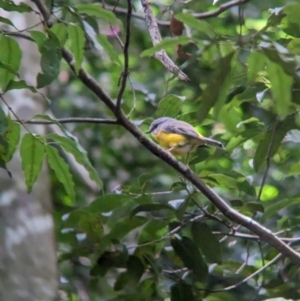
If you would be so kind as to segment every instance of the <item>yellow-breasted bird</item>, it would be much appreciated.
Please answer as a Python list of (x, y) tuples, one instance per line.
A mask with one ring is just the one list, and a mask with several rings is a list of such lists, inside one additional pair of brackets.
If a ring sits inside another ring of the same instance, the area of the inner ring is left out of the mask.
[(218, 141), (208, 138), (204, 137), (196, 131), (196, 129), (191, 125), (189, 123), (172, 118), (168, 117), (162, 117), (157, 119), (152, 122), (147, 133), (151, 133), (154, 138), (162, 148), (176, 156), (186, 156), (190, 153), (196, 150), (196, 148), (200, 146), (211, 145), (220, 148), (225, 149), (222, 143)]

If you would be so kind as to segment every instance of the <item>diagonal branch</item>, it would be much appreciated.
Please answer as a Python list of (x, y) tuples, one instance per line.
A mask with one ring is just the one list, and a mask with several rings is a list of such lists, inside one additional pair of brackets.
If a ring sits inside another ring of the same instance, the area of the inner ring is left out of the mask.
[[(159, 158), (172, 167), (188, 180), (220, 210), (226, 217), (250, 230), (254, 233), (259, 236), (261, 240), (267, 242), (276, 249), (283, 255), (287, 257), (295, 264), (300, 265), (300, 254), (298, 253), (282, 241), (269, 230), (252, 219), (240, 213), (231, 207), (217, 194), (192, 172), (190, 168), (177, 160), (151, 140), (137, 127), (130, 121), (126, 117), (122, 110), (117, 110), (116, 106), (112, 99), (105, 93), (93, 77), (90, 76), (85, 70), (81, 68), (78, 73), (78, 77), (85, 86), (99, 98), (114, 114), (117, 118), (119, 123), (126, 129), (144, 146)], [(53, 24), (47, 21), (51, 13), (44, 13), (46, 5), (41, 0), (33, 0), (44, 16), (46, 25), (50, 26)], [(73, 55), (63, 47), (62, 49), (62, 55), (72, 70), (74, 70)]]

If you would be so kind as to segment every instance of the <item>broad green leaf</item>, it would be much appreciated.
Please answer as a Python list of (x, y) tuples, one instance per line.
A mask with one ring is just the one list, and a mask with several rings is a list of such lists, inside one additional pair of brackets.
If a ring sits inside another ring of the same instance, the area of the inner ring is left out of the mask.
[(2, 106), (0, 106), (0, 136), (4, 136), (7, 131), (8, 127), (8, 120), (6, 115), (4, 111)]
[(81, 66), (84, 56), (84, 52), (85, 38), (83, 30), (77, 25), (75, 24), (69, 24), (68, 29), (68, 35), (71, 43), (70, 44), (70, 50), (72, 53), (74, 57), (75, 62), (74, 67), (77, 74)]
[(114, 285), (114, 291), (119, 291), (123, 289), (127, 285), (129, 280), (128, 281), (128, 276), (127, 271), (125, 272), (123, 272), (119, 274)]
[(22, 164), (22, 168), (24, 175), (28, 193), (32, 191), (32, 188), (37, 179), (37, 178), (41, 171), (43, 164), (45, 156), (45, 147), (43, 138), (37, 135), (29, 134), (31, 133), (26, 133), (23, 137), (21, 141), (20, 149), (20, 153)]
[(278, 201), (274, 202), (274, 203), (264, 207), (265, 209), (265, 210), (262, 216), (262, 220), (265, 221), (275, 214), (279, 212), (281, 210), (288, 207), (295, 205), (299, 206), (300, 201), (300, 197), (291, 197), (293, 198), (288, 198)]
[(105, 239), (110, 242), (113, 238), (114, 239), (120, 240), (121, 239), (131, 231), (144, 224), (148, 221), (148, 219), (144, 217), (137, 216), (131, 217), (133, 218), (127, 217), (123, 218), (115, 222), (115, 223), (113, 227), (110, 232), (106, 235)]
[(66, 25), (62, 23), (55, 23), (51, 28), (50, 30), (55, 34), (59, 41), (60, 42), (60, 46), (63, 47), (67, 39), (68, 33), (68, 29), (67, 25)]
[(175, 16), (177, 20), (181, 21), (182, 22), (186, 25), (197, 30), (198, 31), (203, 32), (208, 38), (213, 39), (216, 35), (216, 34), (213, 29), (206, 21), (200, 20), (196, 18), (192, 15), (188, 13), (180, 13)]
[(127, 275), (129, 280), (137, 283), (140, 279), (142, 276), (144, 272), (146, 267), (140, 258), (134, 255), (130, 255), (128, 258), (127, 265)]
[(18, 81), (12, 80), (11, 80), (6, 87), (6, 91), (13, 90), (24, 89), (28, 89), (32, 92), (34, 93), (38, 93), (42, 95), (42, 94), (38, 92), (34, 86), (29, 85), (23, 80)]
[(226, 146), (226, 150), (230, 152), (234, 150), (236, 147), (253, 138), (261, 134), (262, 132), (261, 126), (256, 128), (253, 128), (247, 129), (244, 131), (240, 133), (239, 133), (230, 139)]
[(37, 89), (48, 85), (58, 76), (60, 69), (60, 62), (62, 57), (60, 47), (60, 43), (58, 39), (55, 34), (50, 31), (48, 31), (49, 38), (45, 41), (43, 43), (39, 48), (41, 55), (41, 65), (42, 73), (39, 73), (37, 77)]
[(142, 57), (152, 56), (153, 55), (158, 51), (162, 50), (162, 49), (167, 51), (167, 50), (171, 49), (175, 54), (175, 49), (177, 45), (184, 45), (189, 43), (192, 41), (191, 38), (184, 36), (180, 36), (178, 37), (174, 37), (170, 38), (170, 37), (165, 38), (158, 44), (151, 48), (145, 50), (139, 55)]
[[(278, 196), (279, 192), (277, 188), (275, 186), (271, 185), (269, 185), (265, 184), (263, 187), (260, 199), (262, 201), (270, 201), (274, 199)], [(260, 188), (259, 186), (258, 191)]]
[(40, 52), (41, 52), (43, 44), (47, 39), (47, 35), (44, 33), (40, 31), (38, 31), (32, 30), (31, 32), (30, 30), (30, 35), (33, 40), (35, 41), (39, 48)]
[(268, 71), (269, 77), (271, 84), (271, 89), (276, 105), (278, 115), (282, 118), (286, 117), (290, 111), (289, 107), (291, 102), (291, 90), (293, 79), (290, 75), (286, 74), (283, 69), (280, 65), (269, 60), (268, 63)]
[(167, 233), (168, 229), (168, 221), (166, 220), (149, 220), (143, 227), (139, 233), (138, 241), (138, 245), (146, 242), (153, 241), (162, 237)]
[[(15, 28), (17, 30), (18, 30), (14, 25), (11, 20), (8, 19), (3, 17), (0, 17), (0, 22), (11, 26)], [(1, 3), (0, 6), (1, 8)]]
[(108, 194), (98, 197), (88, 206), (89, 210), (98, 212), (102, 213), (105, 212), (109, 212), (121, 206), (126, 203), (132, 199), (130, 196), (121, 194)]
[(248, 66), (248, 72), (247, 74), (248, 80), (250, 83), (255, 82), (258, 73), (264, 70), (264, 68), (268, 61), (267, 59), (262, 52), (257, 51), (253, 51), (249, 54), (247, 62)]
[(10, 80), (12, 80), (18, 72), (19, 70), (21, 59), (22, 53), (20, 48), (17, 42), (13, 39), (0, 33), (0, 44), (3, 50), (4, 51), (0, 51), (0, 61), (2, 62), (2, 66), (9, 66), (9, 71), (7, 68), (3, 69), (4, 68), (0, 68), (0, 90), (5, 91), (8, 84)]
[(206, 87), (199, 100), (198, 101), (199, 105), (198, 110), (198, 113), (197, 119), (200, 124), (207, 116), (210, 110), (217, 102), (221, 103), (221, 100), (225, 102), (225, 94), (228, 92), (223, 89), (227, 87), (231, 69), (230, 65), (234, 54), (234, 52), (219, 60), (218, 65), (223, 67), (217, 69), (216, 74), (210, 81)]
[[(289, 130), (299, 128), (296, 124), (293, 116), (288, 116), (285, 120), (281, 121), (274, 122), (274, 123), (263, 136), (257, 148), (256, 152), (254, 156), (254, 168), (256, 172), (257, 172), (266, 159), (271, 142), (272, 146), (269, 156), (272, 158), (277, 151), (282, 141), (286, 134)], [(273, 133), (275, 129), (275, 133)]]
[(252, 214), (256, 214), (258, 212), (264, 213), (264, 207), (261, 203), (255, 202), (247, 202), (249, 203), (245, 203), (245, 207), (250, 211), (251, 211)]
[(99, 34), (97, 38), (98, 41), (105, 51), (109, 56), (112, 62), (117, 64), (117, 65), (121, 66), (122, 64), (119, 58), (119, 56), (115, 49), (114, 49), (112, 45), (108, 40), (108, 39), (105, 35)]
[(222, 261), (222, 248), (220, 242), (212, 232), (210, 228), (210, 227), (203, 223), (197, 222), (193, 222), (192, 224), (191, 231), (193, 239), (196, 244), (201, 250), (202, 252), (209, 262), (214, 263), (221, 263)]
[(136, 207), (132, 210), (130, 215), (131, 217), (137, 214), (137, 213), (144, 212), (157, 212), (161, 210), (169, 210), (174, 211), (174, 209), (173, 207), (166, 204), (157, 203), (153, 203), (151, 204), (143, 204)]
[(54, 172), (58, 180), (58, 181), (62, 183), (67, 193), (71, 199), (71, 200), (75, 200), (74, 184), (72, 176), (70, 172), (69, 167), (65, 162), (65, 160), (59, 155), (58, 150), (54, 147), (50, 145), (46, 145), (45, 150), (46, 150), (47, 158), (48, 163)]
[(171, 244), (175, 252), (180, 258), (183, 262), (186, 267), (193, 271), (194, 276), (197, 280), (202, 282), (205, 281), (208, 275), (208, 268), (206, 262), (205, 262), (201, 253), (193, 241), (187, 237), (183, 236), (181, 240), (175, 238), (171, 240)]
[(7, 149), (6, 153), (2, 156), (3, 160), (7, 163), (8, 162), (12, 159), (13, 155), (15, 152), (19, 142), (20, 138), (20, 124), (15, 122), (13, 122), (9, 117), (8, 122), (8, 126), (7, 131), (5, 135), (5, 139), (7, 143)]
[(101, 214), (98, 212), (86, 212), (85, 214), (80, 216), (79, 222), (78, 224), (81, 230), (82, 230), (93, 239), (100, 240), (103, 235), (103, 223)]
[(7, 11), (20, 12), (18, 13), (31, 12), (32, 10), (32, 8), (26, 4), (22, 2), (21, 1), (18, 5), (13, 2), (14, 1), (6, 0), (0, 0), (0, 8)]
[(8, 72), (15, 76), (18, 76), (18, 72), (14, 70), (14, 68), (10, 66), (11, 65), (5, 63), (1, 61), (0, 62), (0, 69), (4, 69)]
[(67, 152), (73, 155), (76, 161), (80, 164), (85, 167), (85, 168), (88, 172), (91, 179), (92, 180), (96, 182), (99, 186), (99, 188), (102, 188), (102, 182), (99, 177), (97, 172), (91, 164), (88, 158), (87, 152), (81, 146), (78, 141), (75, 141), (67, 137), (61, 136), (54, 133), (52, 133), (45, 136), (53, 140), (59, 145)]
[(86, 14), (90, 16), (99, 18), (101, 20), (111, 23), (117, 23), (118, 21), (114, 13), (101, 7), (99, 4), (78, 4), (80, 5), (76, 5), (75, 7), (79, 13)]
[(181, 281), (179, 281), (172, 285), (170, 290), (171, 296), (171, 301), (192, 301), (197, 300), (194, 295), (193, 292), (192, 286), (189, 285)]
[(161, 117), (165, 116), (170, 117), (175, 117), (178, 113), (183, 102), (182, 101), (178, 96), (174, 95), (168, 95), (159, 102), (158, 107), (155, 114), (156, 117)]

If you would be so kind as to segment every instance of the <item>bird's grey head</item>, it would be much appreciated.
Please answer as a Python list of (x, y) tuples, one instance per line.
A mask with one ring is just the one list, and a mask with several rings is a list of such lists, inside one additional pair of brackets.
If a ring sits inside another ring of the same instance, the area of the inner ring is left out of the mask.
[(160, 118), (159, 118), (153, 121), (150, 126), (148, 131), (146, 132), (149, 133), (155, 133), (156, 131), (160, 126), (161, 125), (167, 121), (169, 121), (173, 118), (167, 117), (162, 117)]

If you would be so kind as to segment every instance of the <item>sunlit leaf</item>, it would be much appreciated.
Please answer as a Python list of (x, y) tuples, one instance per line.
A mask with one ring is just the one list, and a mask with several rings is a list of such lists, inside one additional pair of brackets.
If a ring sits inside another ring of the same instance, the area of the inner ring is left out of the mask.
[(13, 39), (12, 38), (0, 33), (0, 44), (3, 49), (7, 49), (4, 51), (0, 51), (0, 61), (2, 64), (2, 68), (0, 64), (0, 89), (2, 89), (2, 91), (5, 91), (8, 84), (15, 76), (18, 73), (20, 65), (22, 53), (20, 48), (17, 42)]
[(119, 21), (118, 20), (113, 12), (110, 11), (105, 9), (99, 4), (78, 4), (80, 5), (76, 5), (76, 8), (79, 13), (86, 14), (90, 16), (99, 18), (101, 20), (112, 23), (116, 23)]
[(37, 179), (37, 178), (41, 171), (43, 164), (45, 156), (45, 147), (44, 142), (42, 137), (28, 133), (23, 136), (21, 141), (20, 150), (21, 159), (22, 163), (22, 168), (28, 192), (31, 192), (33, 186)]
[(68, 35), (71, 42), (70, 46), (70, 50), (74, 57), (75, 61), (75, 65), (74, 65), (76, 72), (78, 72), (81, 66), (84, 56), (84, 52), (85, 38), (83, 30), (77, 25), (75, 24), (69, 24), (68, 29)]
[(70, 172), (69, 166), (68, 166), (63, 158), (59, 155), (58, 150), (54, 147), (50, 145), (46, 145), (45, 150), (46, 150), (47, 158), (48, 163), (54, 172), (57, 178), (63, 185), (67, 193), (72, 200), (75, 200), (74, 184), (72, 176)]

